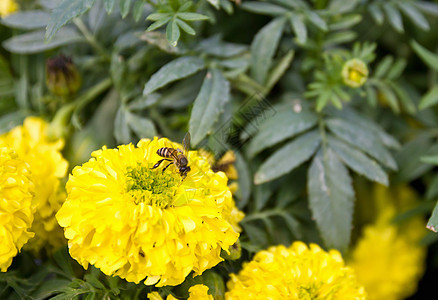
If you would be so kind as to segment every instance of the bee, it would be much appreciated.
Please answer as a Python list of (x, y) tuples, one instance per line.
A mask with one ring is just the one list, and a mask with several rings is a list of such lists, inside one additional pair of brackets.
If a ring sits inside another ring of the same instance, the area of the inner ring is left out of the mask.
[(163, 161), (170, 161), (170, 163), (163, 168), (162, 172), (164, 172), (170, 165), (174, 164), (178, 169), (183, 181), (191, 169), (188, 165), (187, 155), (190, 143), (190, 134), (191, 133), (187, 132), (183, 140), (184, 152), (180, 149), (175, 149), (171, 147), (163, 147), (158, 149), (157, 152), (158, 155), (165, 158), (158, 161), (152, 168), (153, 169), (158, 168)]

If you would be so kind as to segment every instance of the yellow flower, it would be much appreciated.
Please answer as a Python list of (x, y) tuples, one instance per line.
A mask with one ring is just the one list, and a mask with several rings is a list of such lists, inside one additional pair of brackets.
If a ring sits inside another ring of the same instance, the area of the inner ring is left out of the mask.
[[(212, 152), (206, 150), (200, 149), (199, 154), (205, 158), (212, 167), (210, 168), (215, 172), (224, 172), (228, 179), (228, 186), (233, 195), (238, 189), (237, 182), (229, 182), (232, 180), (238, 180), (238, 175), (237, 170), (234, 165), (236, 158), (234, 152), (231, 150), (227, 151), (217, 162)], [(227, 207), (225, 209), (229, 217), (228, 220), (232, 225), (235, 231), (241, 233), (242, 229), (238, 224), (245, 216), (243, 212), (236, 207), (234, 202), (229, 202)]]
[(86, 268), (91, 263), (108, 275), (117, 275), (129, 281), (137, 283), (146, 278), (145, 285), (179, 285), (192, 270), (196, 276), (222, 261), (220, 254), (222, 248), (227, 252), (229, 247), (235, 243), (239, 235), (232, 227), (228, 208), (234, 206), (231, 193), (227, 186), (227, 178), (223, 172), (214, 173), (203, 156), (198, 155), (197, 151), (189, 151), (188, 158), (191, 169), (184, 181), (173, 164), (163, 173), (163, 167), (152, 169), (155, 163), (162, 158), (156, 153), (159, 148), (165, 147), (182, 148), (179, 144), (171, 143), (167, 138), (151, 140), (141, 140), (136, 147), (131, 144), (120, 146), (116, 149), (103, 148), (92, 153), (92, 158), (81, 166), (75, 167), (67, 183), (68, 198), (58, 213), (57, 218), (60, 225), (65, 228), (65, 236), (69, 241), (70, 255)]
[(56, 247), (61, 246), (65, 241), (62, 236), (62, 232), (56, 222), (55, 215), (58, 210), (65, 199), (59, 189), (60, 185), (60, 179), (65, 177), (68, 165), (66, 160), (62, 156), (60, 152), (64, 144), (63, 140), (51, 141), (47, 135), (48, 125), (44, 120), (36, 117), (28, 117), (24, 122), (23, 126), (16, 127), (9, 132), (0, 136), (0, 146), (4, 146), (11, 147), (17, 154), (19, 158), (28, 164), (32, 174), (31, 178), (35, 186), (35, 196), (32, 201), (32, 205), (36, 212), (34, 216), (34, 221), (31, 230), (36, 233), (35, 238), (31, 239), (25, 248), (37, 252), (44, 246), (51, 244)]
[(407, 220), (403, 223), (394, 223), (393, 218), (398, 214), (412, 208), (416, 201), (416, 196), (412, 190), (405, 186), (390, 189), (376, 184), (374, 191), (374, 201), (376, 208), (376, 219), (372, 224), (365, 227), (362, 236), (353, 250), (350, 265), (355, 271), (359, 282), (364, 285), (371, 300), (399, 300), (404, 299), (416, 292), (418, 282), (424, 272), (425, 266), (426, 248), (419, 245), (420, 239), (425, 235), (425, 221), (419, 216)]
[(5, 17), (13, 13), (18, 10), (18, 6), (16, 2), (13, 0), (1, 0), (0, 3), (0, 17)]
[(2, 147), (0, 150), (0, 270), (5, 273), (12, 262), (12, 258), (16, 256), (23, 246), (34, 234), (28, 231), (32, 225), (33, 217), (32, 204), (33, 190), (34, 186), (30, 178), (29, 166), (24, 162), (18, 159), (16, 154), (9, 148)]
[[(213, 296), (208, 294), (208, 287), (202, 284), (198, 284), (189, 288), (189, 296), (188, 300), (214, 300)], [(163, 299), (159, 294), (158, 292), (152, 292), (147, 295), (149, 300), (163, 300)], [(166, 299), (167, 300), (178, 300), (173, 295), (169, 294)]]
[(355, 58), (347, 61), (344, 65), (342, 69), (342, 76), (345, 84), (352, 88), (357, 88), (363, 85), (366, 81), (368, 77), (368, 69), (366, 64), (361, 60)]
[(243, 268), (238, 275), (231, 274), (231, 278), (227, 285), (229, 291), (224, 295), (227, 300), (238, 299), (280, 299), (315, 300), (320, 299), (329, 300), (356, 299), (354, 300), (366, 299), (365, 289), (358, 284), (352, 269), (345, 266), (341, 255), (337, 250), (324, 251), (317, 244), (310, 244), (310, 248), (302, 242), (295, 242), (288, 248), (281, 245), (257, 253), (251, 262), (244, 264)]

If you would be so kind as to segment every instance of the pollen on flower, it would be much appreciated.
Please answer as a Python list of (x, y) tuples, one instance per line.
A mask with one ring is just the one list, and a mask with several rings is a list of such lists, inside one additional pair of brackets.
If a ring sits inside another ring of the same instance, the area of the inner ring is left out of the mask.
[(198, 275), (222, 261), (220, 254), (222, 250), (228, 252), (230, 247), (237, 241), (239, 234), (233, 228), (231, 212), (236, 208), (227, 184), (227, 177), (222, 173), (214, 173), (206, 160), (195, 151), (189, 151), (188, 158), (191, 170), (183, 180), (176, 167), (172, 165), (163, 173), (163, 167), (152, 169), (153, 165), (162, 158), (156, 153), (159, 148), (166, 147), (182, 148), (181, 146), (166, 139), (155, 138), (154, 140), (141, 140), (136, 147), (132, 145), (122, 145), (115, 149), (103, 148), (92, 153), (92, 158), (81, 166), (75, 167), (66, 185), (68, 195), (67, 200), (57, 214), (58, 223), (65, 229), (65, 235), (69, 240), (70, 255), (86, 268), (92, 264), (106, 274), (119, 276), (129, 281), (138, 283), (143, 280), (145, 284), (159, 286), (180, 284), (191, 273)]

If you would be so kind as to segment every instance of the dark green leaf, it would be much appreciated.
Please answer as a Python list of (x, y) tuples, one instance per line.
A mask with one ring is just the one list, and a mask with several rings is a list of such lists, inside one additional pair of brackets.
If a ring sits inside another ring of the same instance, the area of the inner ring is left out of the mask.
[(345, 250), (349, 243), (352, 226), (352, 222), (354, 194), (350, 177), (347, 170), (329, 147), (325, 152), (321, 151), (314, 157), (308, 172), (308, 181), (307, 185), (309, 194), (309, 202), (312, 213), (324, 240), (328, 247)]
[(251, 141), (248, 148), (248, 156), (252, 157), (261, 151), (278, 143), (294, 136), (316, 125), (318, 119), (316, 115), (309, 111), (296, 112), (291, 109), (280, 111), (273, 116), (262, 123), (257, 133)]
[(423, 62), (436, 71), (438, 71), (438, 55), (430, 51), (422, 46), (414, 40), (411, 40), (411, 45), (417, 54), (423, 61)]
[(320, 143), (320, 137), (318, 131), (311, 131), (295, 139), (284, 146), (270, 156), (260, 167), (255, 175), (254, 180), (255, 184), (259, 184), (273, 180), (291, 171), (306, 161), (314, 154)]
[(374, 77), (381, 78), (385, 77), (385, 75), (390, 69), (393, 65), (393, 61), (394, 61), (393, 57), (388, 55), (383, 59), (380, 62), (377, 66), (374, 72)]
[(111, 14), (115, 7), (116, 2), (114, 1), (116, 0), (103, 0), (104, 2), (105, 9), (109, 15), (110, 14)]
[(375, 21), (378, 25), (382, 25), (384, 20), (384, 15), (381, 9), (378, 5), (374, 3), (370, 3), (370, 4), (368, 7), (368, 9), (371, 15)]
[(136, 135), (140, 138), (152, 138), (157, 135), (157, 132), (154, 124), (150, 119), (143, 117), (127, 112), (126, 116), (126, 120), (129, 124), (129, 126)]
[(127, 117), (125, 108), (122, 105), (117, 112), (115, 119), (114, 128), (114, 136), (117, 142), (120, 143), (127, 144), (131, 142), (132, 140), (132, 136), (129, 128), (128, 125)]
[(436, 155), (432, 155), (434, 156), (424, 156), (420, 158), (420, 161), (424, 163), (438, 165), (438, 156)]
[(172, 18), (173, 17), (169, 16), (158, 20), (151, 24), (147, 29), (148, 33), (150, 31), (152, 31), (161, 27), (170, 21)]
[(251, 74), (254, 79), (261, 84), (265, 83), (269, 69), (270, 69), (272, 64), (272, 60), (277, 48), (283, 29), (285, 22), (285, 18), (280, 17), (273, 20), (262, 28), (256, 35), (251, 45)]
[(189, 130), (192, 136), (192, 141), (193, 145), (197, 145), (207, 135), (211, 132), (213, 126), (223, 112), (225, 103), (227, 103), (230, 99), (230, 83), (225, 79), (220, 71), (216, 69), (212, 69), (207, 72), (200, 91), (194, 103), (189, 122)]
[(430, 200), (431, 199), (436, 198), (438, 195), (438, 176), (435, 176), (432, 180), (428, 187), (426, 194), (426, 198)]
[(298, 40), (300, 44), (305, 44), (307, 40), (307, 29), (304, 23), (303, 17), (301, 15), (293, 14), (289, 17), (289, 18), (292, 28), (293, 29)]
[(329, 129), (336, 135), (351, 145), (359, 148), (390, 169), (397, 170), (397, 165), (390, 152), (386, 150), (378, 140), (376, 135), (371, 131), (367, 128), (360, 126), (356, 123), (351, 121), (347, 121), (340, 119), (330, 119), (326, 121), (326, 123)]
[(429, 30), (430, 28), (428, 21), (414, 5), (408, 2), (400, 1), (397, 2), (397, 4), (406, 15), (410, 18), (413, 23), (419, 27), (424, 30)]
[(244, 9), (253, 13), (266, 15), (277, 16), (283, 15), (288, 12), (288, 10), (280, 6), (273, 4), (265, 2), (246, 1), (242, 3), (241, 7)]
[(186, 56), (184, 57), (178, 58), (169, 63), (165, 65), (152, 76), (146, 84), (144, 89), (143, 94), (146, 95), (150, 94), (160, 88), (174, 81), (182, 79), (194, 74), (206, 67), (203, 60), (197, 57)]
[(437, 232), (438, 230), (438, 203), (435, 207), (429, 220), (426, 227), (430, 230), (434, 231), (432, 232)]
[[(68, 0), (63, 0), (63, 2), (53, 10), (47, 28), (45, 36), (46, 40), (50, 41), (58, 31), (62, 27), (73, 19), (80, 16), (90, 9), (94, 5), (95, 0), (74, 0), (76, 1)], [(65, 34), (60, 34), (61, 38)]]
[(128, 14), (130, 10), (132, 0), (119, 0), (120, 13), (121, 13), (122, 18), (125, 18)]
[(30, 11), (23, 11), (12, 14), (4, 18), (0, 19), (1, 23), (6, 26), (19, 29), (28, 30), (43, 28), (47, 25), (50, 17), (50, 13), (40, 10), (34, 10)]
[(185, 32), (188, 34), (193, 35), (195, 35), (196, 32), (195, 31), (192, 27), (185, 22), (179, 19), (176, 19), (176, 22), (179, 27)]
[(391, 2), (387, 2), (383, 4), (383, 8), (385, 11), (387, 15), (389, 21), (391, 25), (394, 29), (400, 33), (403, 33), (404, 31), (402, 19), (400, 12), (395, 8), (393, 3)]
[(23, 54), (28, 54), (37, 53), (56, 48), (62, 46), (83, 41), (84, 41), (81, 35), (78, 34), (75, 30), (68, 28), (62, 28), (57, 36), (53, 38), (48, 42), (44, 42), (44, 30), (40, 31), (36, 31), (30, 32), (15, 36), (3, 42), (3, 46), (9, 51), (14, 53)]
[(321, 30), (324, 31), (328, 31), (328, 27), (326, 22), (315, 12), (311, 10), (307, 11), (305, 13), (310, 22), (312, 23)]
[(220, 57), (230, 57), (235, 56), (241, 54), (249, 48), (245, 45), (241, 44), (230, 43), (221, 41), (221, 37), (218, 35), (214, 36), (203, 40), (199, 44), (196, 50), (209, 54)]
[(198, 13), (183, 12), (179, 12), (178, 14), (177, 12), (177, 17), (183, 20), (188, 21), (199, 21), (206, 20), (210, 19), (208, 17)]
[(360, 151), (336, 138), (330, 136), (328, 139), (330, 145), (341, 160), (354, 171), (366, 177), (370, 180), (380, 183), (386, 186), (388, 185), (388, 178), (386, 174), (376, 161), (369, 158), (364, 154)]
[(135, 21), (138, 22), (142, 16), (144, 11), (145, 3), (146, 2), (141, 1), (137, 1), (134, 3), (133, 10), (133, 16)]
[(272, 70), (269, 74), (266, 83), (266, 90), (269, 91), (272, 89), (283, 76), (291, 64), (295, 53), (293, 50), (291, 50), (285, 54), (280, 60), (276, 66), (272, 68)]

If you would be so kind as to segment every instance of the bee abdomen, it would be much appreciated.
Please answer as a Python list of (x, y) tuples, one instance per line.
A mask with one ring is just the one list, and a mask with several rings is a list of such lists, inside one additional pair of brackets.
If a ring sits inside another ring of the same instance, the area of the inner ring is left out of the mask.
[(157, 150), (157, 154), (162, 157), (168, 158), (172, 156), (173, 151), (175, 151), (174, 149), (166, 147), (162, 147), (164, 148), (160, 148)]

